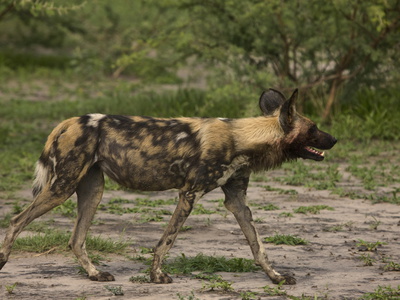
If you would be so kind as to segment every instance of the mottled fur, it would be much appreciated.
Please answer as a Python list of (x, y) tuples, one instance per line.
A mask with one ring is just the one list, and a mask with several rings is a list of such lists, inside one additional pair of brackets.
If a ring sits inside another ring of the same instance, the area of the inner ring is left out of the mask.
[(270, 265), (252, 219), (251, 212), (246, 203), (246, 193), (250, 172), (278, 167), (283, 162), (301, 157), (317, 160), (323, 160), (323, 153), (309, 148), (330, 149), (337, 141), (328, 134), (318, 130), (312, 121), (296, 113), (294, 102), (297, 96), (297, 90), (287, 101), (279, 91), (270, 90), (263, 93), (260, 99), (260, 107), (264, 115), (260, 117), (239, 119), (187, 118), (170, 119), (93, 114), (68, 119), (59, 124), (50, 134), (37, 164), (33, 186), (34, 202), (19, 215), (12, 219), (0, 253), (0, 268), (6, 264), (13, 243), (18, 235), (27, 224), (63, 202), (76, 192), (78, 201), (78, 217), (69, 243), (80, 263), (88, 273), (90, 279), (104, 281), (115, 280), (111, 274), (97, 270), (88, 257), (85, 248), (86, 235), (103, 193), (104, 183), (103, 173), (121, 185), (136, 190), (157, 191), (175, 188), (179, 190), (179, 203), (163, 235), (155, 249), (153, 264), (150, 272), (152, 281), (158, 283), (167, 283), (173, 280), (161, 270), (161, 262), (174, 242), (179, 230), (189, 215), (195, 203), (206, 193), (221, 186), (226, 196), (225, 205), (235, 216), (249, 243), (255, 259), (275, 284), (284, 280), (288, 284), (296, 283), (293, 277), (280, 275)]

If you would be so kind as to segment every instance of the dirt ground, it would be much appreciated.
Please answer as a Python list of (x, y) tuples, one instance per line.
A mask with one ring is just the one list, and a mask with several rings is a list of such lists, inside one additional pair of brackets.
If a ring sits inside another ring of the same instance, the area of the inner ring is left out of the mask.
[[(280, 273), (295, 274), (297, 285), (283, 287), (288, 295), (300, 297), (304, 295), (324, 299), (357, 299), (365, 293), (374, 291), (379, 285), (397, 287), (400, 283), (400, 271), (387, 271), (383, 268), (389, 260), (400, 264), (400, 206), (385, 203), (373, 204), (367, 200), (354, 200), (331, 194), (327, 191), (318, 191), (300, 187), (290, 187), (272, 182), (252, 182), (247, 195), (262, 238), (278, 233), (296, 235), (309, 241), (308, 245), (296, 246), (265, 244), (270, 259)], [(285, 296), (269, 296), (262, 290), (265, 285), (274, 286), (262, 271), (246, 273), (218, 273), (226, 280), (231, 282), (235, 292), (231, 293), (202, 289), (204, 281), (188, 276), (172, 275), (174, 283), (164, 285), (145, 283), (131, 283), (129, 277), (142, 275), (147, 266), (140, 262), (133, 261), (122, 255), (106, 255), (107, 259), (100, 268), (113, 274), (117, 280), (113, 282), (93, 282), (77, 272), (77, 264), (72, 253), (35, 253), (13, 252), (9, 261), (0, 272), (0, 299), (27, 299), (32, 300), (61, 299), (149, 299), (242, 299), (239, 293), (249, 291), (259, 293), (251, 299), (289, 299)], [(191, 215), (185, 225), (191, 226), (190, 230), (181, 232), (170, 253), (170, 259), (183, 254), (189, 257), (199, 253), (218, 256), (252, 258), (250, 249), (233, 216), (214, 200), (223, 199), (223, 192), (219, 189), (208, 194), (199, 202), (207, 209), (219, 210), (216, 214)], [(137, 223), (138, 216), (134, 214), (117, 215), (99, 211), (96, 216), (97, 223), (91, 226), (91, 234), (116, 239), (129, 239), (132, 245), (129, 251), (133, 255), (143, 247), (154, 247), (162, 233), (164, 224), (169, 220), (169, 216), (164, 216), (164, 222)], [(103, 204), (115, 197), (133, 200), (137, 198), (168, 199), (178, 196), (176, 191), (170, 191), (143, 195), (122, 191), (110, 191), (105, 193)], [(41, 219), (54, 219), (54, 226), (66, 230), (72, 229), (73, 220), (50, 212)], [(303, 214), (293, 213), (293, 209), (311, 205), (330, 205), (334, 210), (323, 210), (318, 214)], [(371, 253), (357, 245), (360, 239), (369, 242), (386, 242)], [(293, 195), (267, 191), (265, 185), (285, 189), (295, 189), (298, 193)], [(0, 218), (12, 209), (12, 204), (0, 200)], [(105, 286), (122, 287), (123, 296), (114, 296)], [(372, 266), (365, 266), (360, 257), (368, 254), (375, 260)], [(278, 205), (279, 210), (267, 211), (259, 208), (268, 204)], [(29, 189), (20, 192), (19, 197), (29, 199)], [(6, 291), (6, 287), (18, 283), (11, 294)], [(293, 217), (278, 216), (283, 212), (291, 212)], [(5, 229), (0, 228), (0, 239), (4, 239)], [(174, 206), (170, 205), (162, 208), (172, 210)], [(21, 236), (29, 234), (26, 230)], [(377, 229), (371, 227), (378, 224)]]

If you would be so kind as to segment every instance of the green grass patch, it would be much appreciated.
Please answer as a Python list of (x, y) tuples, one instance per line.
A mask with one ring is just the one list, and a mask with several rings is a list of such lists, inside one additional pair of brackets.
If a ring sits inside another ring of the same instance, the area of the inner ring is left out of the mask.
[[(54, 230), (49, 230), (44, 234), (38, 234), (17, 239), (13, 246), (13, 250), (41, 253), (52, 249), (56, 249), (59, 251), (64, 251), (68, 250), (68, 243), (72, 233), (63, 232)], [(99, 236), (88, 236), (86, 240), (86, 248), (90, 251), (97, 251), (107, 253), (122, 253), (130, 243), (120, 240), (121, 241), (114, 241), (108, 238), (106, 239)]]
[(387, 245), (387, 243), (378, 241), (374, 242), (368, 242), (361, 239), (360, 238), (356, 244), (357, 247), (364, 249), (367, 251), (374, 251), (379, 247), (383, 245)]
[(182, 255), (170, 261), (167, 261), (164, 266), (164, 270), (168, 273), (177, 274), (189, 274), (193, 272), (200, 271), (205, 273), (226, 272), (252, 272), (260, 269), (255, 265), (253, 260), (241, 258), (234, 258), (228, 259), (225, 257), (220, 257), (208, 256), (201, 254), (199, 254), (194, 257), (186, 257), (183, 253)]
[(279, 217), (285, 217), (289, 218), (293, 217), (293, 214), (289, 212), (283, 212), (279, 214)]
[(76, 218), (77, 214), (77, 202), (70, 199), (69, 199), (62, 204), (54, 208), (53, 211), (54, 213), (58, 213), (62, 215), (63, 216), (71, 218)]
[(286, 235), (276, 234), (276, 235), (264, 238), (264, 241), (268, 243), (272, 243), (276, 245), (289, 245), (293, 246), (300, 245), (307, 245), (309, 242), (302, 238), (296, 236), (290, 235)]
[(232, 286), (232, 282), (230, 282), (226, 280), (224, 280), (221, 276), (217, 275), (215, 279), (212, 279), (208, 282), (203, 282), (202, 289), (203, 291), (206, 290), (212, 291), (219, 290), (223, 292), (227, 292), (234, 291), (234, 289)]
[(165, 199), (167, 200), (159, 199), (155, 199), (155, 200), (147, 198), (138, 198), (134, 200), (135, 205), (140, 206), (153, 207), (157, 207), (165, 205), (175, 205), (177, 204), (177, 200), (175, 199)]
[(130, 283), (131, 282), (138, 283), (150, 283), (151, 281), (149, 276), (143, 275), (139, 275), (137, 276), (133, 276), (129, 278)]
[(278, 192), (280, 194), (297, 195), (299, 193), (296, 190), (292, 189), (288, 189), (274, 188), (268, 185), (264, 186), (262, 187), (264, 187), (266, 191), (271, 191)]
[(292, 210), (296, 213), (300, 213), (305, 214), (309, 213), (314, 214), (319, 214), (321, 210), (328, 210), (333, 211), (334, 209), (335, 208), (325, 205), (314, 205), (312, 206), (301, 206)]
[(361, 298), (360, 296), (360, 300), (396, 300), (400, 299), (400, 284), (396, 287), (392, 287), (389, 285), (385, 286), (378, 286), (374, 291), (374, 292), (369, 293), (365, 293)]
[(260, 207), (262, 209), (266, 211), (278, 210), (280, 209), (279, 207), (275, 205), (270, 203), (271, 204), (268, 204), (264, 206)]
[(213, 214), (217, 212), (215, 210), (211, 210), (207, 209), (201, 204), (196, 204), (196, 205), (193, 210), (191, 214), (194, 215), (209, 214)]

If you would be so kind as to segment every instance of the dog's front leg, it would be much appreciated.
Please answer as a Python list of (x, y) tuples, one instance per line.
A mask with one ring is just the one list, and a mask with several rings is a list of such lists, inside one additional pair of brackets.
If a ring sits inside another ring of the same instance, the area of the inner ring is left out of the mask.
[(152, 266), (150, 273), (150, 277), (152, 282), (157, 283), (172, 283), (172, 278), (162, 271), (161, 267), (164, 258), (167, 253), (172, 246), (182, 226), (186, 220), (193, 208), (194, 204), (203, 194), (203, 193), (190, 192), (181, 190), (179, 194), (179, 201), (177, 206), (170, 220), (168, 225), (163, 234), (163, 235), (154, 250), (154, 256)]
[(285, 275), (280, 274), (274, 270), (269, 261), (263, 244), (255, 227), (253, 220), (251, 211), (246, 202), (246, 194), (249, 178), (245, 176), (230, 179), (222, 188), (226, 197), (224, 203), (227, 209), (233, 213), (241, 228), (251, 248), (256, 264), (260, 265), (267, 275), (269, 276), (273, 283), (277, 284), (283, 281), (286, 284), (295, 284), (296, 282), (295, 278)]

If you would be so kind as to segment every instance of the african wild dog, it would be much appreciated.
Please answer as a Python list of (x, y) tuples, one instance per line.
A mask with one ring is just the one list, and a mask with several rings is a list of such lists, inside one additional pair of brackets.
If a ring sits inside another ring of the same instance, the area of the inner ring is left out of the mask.
[(175, 188), (179, 189), (179, 202), (163, 235), (154, 250), (154, 257), (150, 274), (153, 283), (169, 283), (173, 280), (161, 270), (161, 264), (165, 255), (172, 246), (180, 229), (192, 210), (194, 204), (205, 194), (220, 186), (226, 195), (224, 205), (233, 213), (250, 245), (256, 263), (260, 265), (275, 284), (284, 280), (286, 284), (295, 284), (295, 278), (275, 272), (268, 259), (264, 247), (254, 225), (251, 212), (246, 203), (246, 192), (251, 171), (272, 169), (287, 161), (301, 158), (319, 161), (324, 160), (324, 153), (314, 149), (330, 149), (337, 142), (334, 137), (319, 130), (312, 121), (298, 114), (295, 108), (297, 89), (288, 100), (278, 91), (270, 89), (261, 95), (259, 103), (263, 116), (239, 119), (183, 118), (168, 119), (94, 114), (90, 114), (65, 120), (51, 132), (36, 167), (36, 175), (33, 186), (34, 202), (21, 213), (12, 219), (0, 252), (0, 269), (6, 264), (14, 241), (23, 228), (32, 221), (65, 201), (76, 191), (78, 201), (78, 215), (69, 244), (91, 280), (100, 281), (111, 281), (115, 278), (107, 272), (98, 271), (88, 257), (85, 247), (86, 236), (97, 207), (101, 200), (104, 186), (104, 173), (121, 185), (137, 190), (156, 191)]

